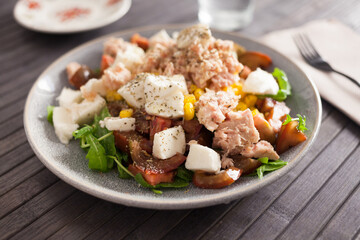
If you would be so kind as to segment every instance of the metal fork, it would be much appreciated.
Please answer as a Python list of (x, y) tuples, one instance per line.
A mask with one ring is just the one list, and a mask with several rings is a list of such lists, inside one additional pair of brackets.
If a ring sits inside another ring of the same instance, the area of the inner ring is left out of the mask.
[(314, 46), (311, 42), (307, 35), (299, 33), (299, 34), (293, 36), (294, 41), (300, 53), (306, 62), (313, 66), (313, 67), (329, 72), (335, 72), (347, 78), (357, 85), (359, 87), (360, 87), (360, 83), (353, 78), (347, 75), (332, 68), (332, 67), (329, 63), (324, 60), (316, 50)]

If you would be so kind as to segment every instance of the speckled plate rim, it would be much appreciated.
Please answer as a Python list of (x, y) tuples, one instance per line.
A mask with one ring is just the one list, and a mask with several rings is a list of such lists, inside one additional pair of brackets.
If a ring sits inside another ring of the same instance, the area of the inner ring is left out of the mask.
[(279, 52), (269, 47), (258, 41), (240, 34), (216, 30), (212, 30), (221, 34), (228, 34), (236, 37), (240, 37), (264, 46), (270, 49), (280, 55), (285, 59), (293, 64), (294, 66), (310, 84), (311, 88), (316, 100), (317, 113), (314, 125), (314, 129), (296, 156), (292, 158), (290, 163), (285, 167), (280, 169), (260, 180), (256, 184), (252, 184), (248, 186), (242, 186), (238, 189), (230, 192), (226, 192), (212, 195), (204, 199), (161, 199), (161, 197), (154, 200), (142, 199), (130, 194), (122, 194), (110, 189), (106, 189), (83, 182), (79, 176), (73, 175), (69, 176), (64, 174), (61, 168), (57, 165), (48, 160), (44, 154), (40, 152), (28, 130), (30, 126), (27, 120), (27, 117), (30, 107), (29, 105), (39, 79), (46, 75), (49, 70), (64, 58), (79, 50), (87, 47), (97, 42), (102, 41), (111, 36), (139, 32), (149, 30), (156, 30), (165, 29), (167, 30), (183, 28), (189, 26), (189, 24), (177, 24), (175, 25), (153, 25), (144, 27), (134, 28), (109, 34), (89, 41), (71, 50), (60, 57), (49, 66), (44, 71), (37, 79), (34, 83), (30, 91), (25, 104), (24, 117), (24, 126), (27, 138), (32, 148), (37, 156), (46, 167), (61, 179), (80, 190), (97, 197), (105, 200), (129, 206), (154, 209), (184, 209), (204, 207), (224, 203), (228, 203), (233, 200), (249, 195), (255, 192), (278, 179), (297, 165), (301, 158), (306, 153), (318, 134), (321, 122), (322, 110), (320, 95), (313, 81), (290, 59)]
[(54, 34), (67, 34), (83, 32), (92, 30), (100, 28), (115, 22), (116, 21), (122, 18), (129, 10), (132, 4), (132, 0), (123, 0), (124, 2), (121, 8), (118, 9), (118, 11), (107, 18), (103, 21), (99, 21), (98, 24), (88, 27), (77, 28), (70, 30), (55, 30), (50, 27), (52, 26), (44, 27), (34, 27), (32, 24), (22, 20), (18, 15), (16, 12), (16, 10), (21, 0), (18, 0), (13, 9), (13, 16), (16, 22), (23, 27), (29, 29), (33, 31)]

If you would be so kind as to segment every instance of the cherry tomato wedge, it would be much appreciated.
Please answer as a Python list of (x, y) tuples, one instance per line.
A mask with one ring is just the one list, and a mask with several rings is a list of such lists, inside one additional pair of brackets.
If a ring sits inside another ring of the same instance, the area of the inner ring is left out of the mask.
[(130, 42), (136, 44), (140, 47), (145, 51), (149, 48), (149, 40), (146, 38), (137, 33), (132, 36), (130, 41), (132, 41)]
[(77, 89), (80, 89), (81, 86), (85, 84), (86, 84), (87, 81), (94, 77), (95, 77), (95, 75), (90, 68), (84, 65), (82, 65), (69, 80), (69, 83)]
[(271, 65), (272, 61), (270, 57), (267, 55), (263, 53), (257, 52), (248, 51), (243, 54), (239, 56), (238, 57), (239, 62), (240, 62), (244, 65), (248, 66), (252, 71), (255, 71), (257, 67), (266, 68)]
[(160, 183), (168, 183), (173, 182), (174, 176), (175, 176), (175, 172), (173, 171), (165, 173), (161, 173), (157, 174), (147, 173), (143, 171), (134, 165), (132, 164), (130, 164), (128, 168), (129, 171), (134, 175), (140, 173), (147, 182), (152, 185), (156, 185)]
[(260, 135), (260, 139), (263, 140), (265, 140), (271, 143), (272, 144), (274, 144), (276, 139), (276, 135), (273, 128), (265, 118), (260, 114), (256, 114), (253, 118), (255, 127), (258, 131)]
[(102, 72), (113, 64), (114, 60), (114, 58), (107, 54), (106, 54), (102, 55), (102, 56), (100, 68), (101, 72)]
[(307, 138), (305, 134), (297, 129), (298, 122), (296, 121), (292, 121), (287, 124), (282, 126), (280, 131), (278, 137), (276, 144), (276, 152), (280, 154), (284, 152), (290, 148), (291, 146), (295, 146), (300, 143), (306, 140)]
[(217, 174), (212, 174), (201, 171), (195, 171), (193, 178), (193, 183), (198, 187), (208, 189), (216, 189), (225, 187), (232, 184), (234, 182), (239, 178), (242, 172), (242, 170), (234, 167), (231, 167)]

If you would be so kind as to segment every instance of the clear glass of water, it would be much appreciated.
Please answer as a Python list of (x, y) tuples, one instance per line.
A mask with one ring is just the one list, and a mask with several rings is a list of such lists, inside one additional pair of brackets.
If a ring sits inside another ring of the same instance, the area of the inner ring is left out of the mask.
[(244, 28), (252, 21), (255, 4), (254, 0), (198, 0), (199, 6), (198, 18), (201, 23), (209, 25), (211, 27), (223, 30), (230, 30), (228, 31)]

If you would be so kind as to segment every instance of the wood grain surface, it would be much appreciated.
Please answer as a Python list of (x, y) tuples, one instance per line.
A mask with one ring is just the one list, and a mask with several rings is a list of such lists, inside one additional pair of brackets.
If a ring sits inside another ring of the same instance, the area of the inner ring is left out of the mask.
[[(120, 20), (106, 27), (88, 32), (68, 35), (51, 35), (33, 32), (19, 26), (13, 18), (12, 11), (16, 1), (1, 1), (0, 18), (0, 239), (183, 239), (344, 239), (360, 239), (360, 127), (324, 100), (322, 124), (318, 138), (308, 153), (295, 168), (275, 182), (248, 197), (234, 201), (228, 204), (198, 209), (175, 211), (160, 211), (128, 207), (107, 202), (84, 193), (63, 182), (47, 169), (34, 154), (27, 141), (23, 126), (23, 110), (27, 94), (35, 80), (44, 69), (57, 58), (69, 50), (84, 42), (109, 33), (134, 27), (178, 23), (197, 23), (197, 2), (193, 0), (155, 0), (149, 1), (133, 0), (133, 4), (129, 12)], [(305, 0), (258, 0), (256, 4), (254, 20), (248, 27), (240, 32), (245, 35), (257, 38), (266, 33), (274, 30), (298, 26), (313, 19), (336, 18), (360, 33), (360, 0), (339, 1), (333, 0), (321, 0), (317, 1)]]

